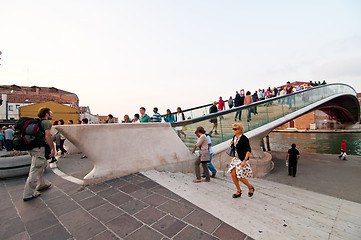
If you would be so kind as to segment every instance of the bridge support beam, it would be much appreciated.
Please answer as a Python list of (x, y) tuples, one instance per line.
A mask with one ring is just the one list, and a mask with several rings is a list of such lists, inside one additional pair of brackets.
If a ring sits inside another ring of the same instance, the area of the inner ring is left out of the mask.
[(177, 135), (169, 123), (149, 123), (147, 124), (116, 124), (64, 125), (54, 127), (59, 131), (92, 161), (94, 165), (93, 170), (84, 177), (83, 181), (84, 185), (94, 184), (118, 177), (141, 171), (154, 169), (163, 165), (168, 166), (172, 164), (194, 159), (194, 157)]

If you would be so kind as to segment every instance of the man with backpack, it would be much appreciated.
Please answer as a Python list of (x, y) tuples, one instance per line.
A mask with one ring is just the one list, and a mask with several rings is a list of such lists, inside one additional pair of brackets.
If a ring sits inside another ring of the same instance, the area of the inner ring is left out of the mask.
[(53, 115), (49, 108), (44, 107), (39, 109), (38, 116), (41, 120), (40, 124), (41, 129), (44, 133), (44, 137), (39, 141), (38, 147), (35, 147), (29, 150), (28, 151), (32, 158), (31, 165), (28, 177), (24, 189), (23, 200), (26, 201), (39, 197), (41, 194), (40, 192), (48, 189), (52, 184), (46, 184), (43, 178), (43, 172), (47, 162), (45, 156), (45, 147), (46, 143), (50, 146), (51, 150), (49, 157), (54, 157), (55, 153), (55, 149), (51, 134), (51, 130), (52, 124), (50, 120), (52, 119)]

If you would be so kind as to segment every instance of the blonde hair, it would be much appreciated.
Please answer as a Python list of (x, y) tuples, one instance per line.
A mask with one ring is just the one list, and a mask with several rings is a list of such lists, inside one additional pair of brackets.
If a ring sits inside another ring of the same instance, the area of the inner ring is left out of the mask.
[(244, 129), (243, 124), (239, 123), (235, 123), (231, 126), (234, 128), (236, 128), (240, 130), (242, 135), (244, 133)]

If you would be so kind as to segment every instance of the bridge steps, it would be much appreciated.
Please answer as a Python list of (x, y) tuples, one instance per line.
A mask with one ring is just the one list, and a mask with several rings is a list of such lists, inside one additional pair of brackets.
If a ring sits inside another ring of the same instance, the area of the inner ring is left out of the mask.
[(241, 198), (234, 199), (230, 196), (235, 192), (235, 187), (229, 176), (223, 177), (219, 172), (216, 179), (211, 179), (211, 183), (202, 183), (196, 184), (192, 182), (194, 175), (190, 174), (174, 173), (151, 171), (144, 172), (144, 174), (164, 186), (191, 202), (255, 239), (358, 239), (361, 234), (361, 204), (356, 203), (333, 197), (261, 179), (250, 179), (251, 184), (256, 188), (254, 197), (250, 198), (247, 196), (248, 190), (242, 183), (243, 194)]

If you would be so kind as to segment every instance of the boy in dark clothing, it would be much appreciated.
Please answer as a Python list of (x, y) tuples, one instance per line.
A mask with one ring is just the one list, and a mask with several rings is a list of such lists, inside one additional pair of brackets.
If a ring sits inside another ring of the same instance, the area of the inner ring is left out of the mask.
[(292, 144), (290, 150), (289, 148), (286, 158), (286, 162), (288, 159), (288, 170), (290, 177), (291, 175), (294, 177), (296, 176), (297, 166), (298, 159), (300, 158), (300, 154), (298, 150), (296, 148), (296, 144)]

